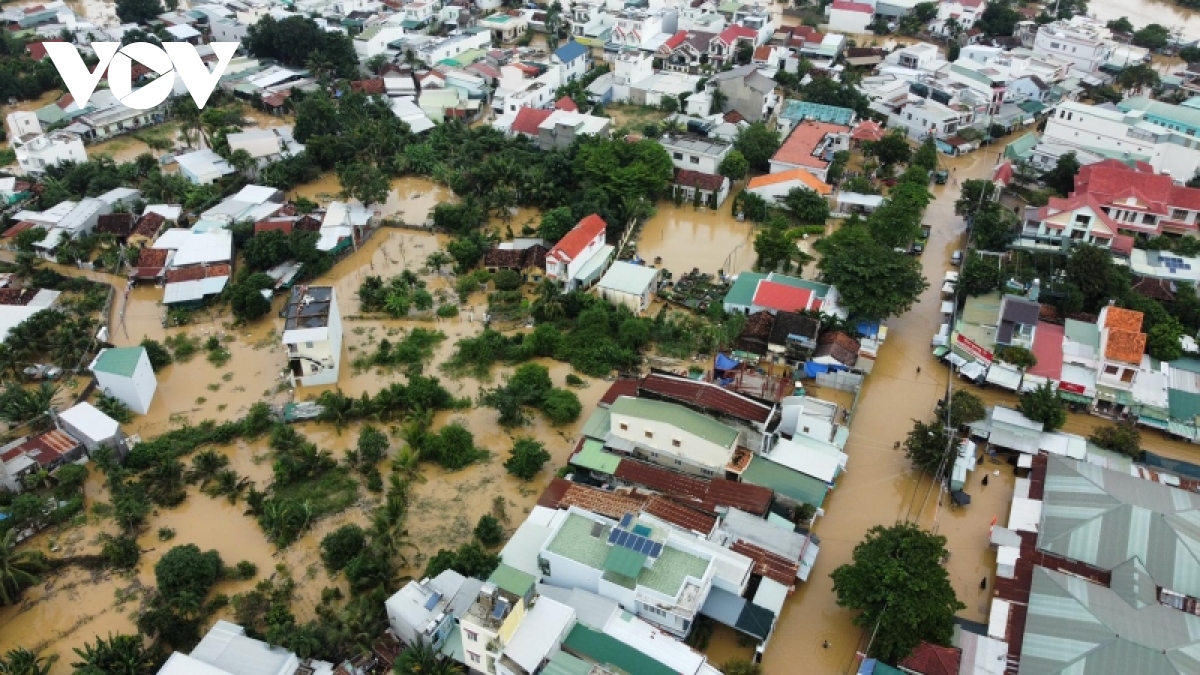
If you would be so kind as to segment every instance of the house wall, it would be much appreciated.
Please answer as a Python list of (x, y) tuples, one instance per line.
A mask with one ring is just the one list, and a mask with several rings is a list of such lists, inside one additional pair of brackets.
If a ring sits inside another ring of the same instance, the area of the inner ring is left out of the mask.
[(1040, 28), (1034, 40), (1033, 50), (1035, 54), (1045, 54), (1069, 61), (1083, 71), (1093, 71), (1103, 64), (1109, 53), (1109, 47), (1104, 43), (1092, 40), (1080, 35), (1072, 35), (1056, 30), (1053, 26), (1047, 25)]
[(82, 139), (76, 136), (69, 141), (60, 137), (52, 139), (44, 136), (24, 146), (13, 146), (16, 154), (19, 167), (23, 173), (39, 174), (49, 167), (54, 167), (66, 162), (83, 163), (89, 161)]
[[(690, 474), (711, 477), (724, 475), (724, 468), (736, 445), (723, 447), (680, 428), (657, 421), (612, 413), (610, 429), (611, 434), (635, 446), (634, 454), (652, 463)], [(715, 453), (724, 458), (719, 464), (702, 464), (692, 449), (704, 451), (706, 455)]]
[[(460, 620), (459, 628), (462, 634), (461, 638), (468, 667), (474, 672), (494, 672), (494, 657), (487, 652), (487, 645), (497, 638), (497, 633), (473, 623), (469, 616), (464, 615)], [(471, 640), (471, 633), (475, 634), (475, 639)]]
[(292, 375), (293, 386), (315, 386), (336, 384), (339, 372), (342, 341), (342, 326), (335, 294), (330, 307), (326, 339), (300, 342), (289, 342), (297, 331), (285, 331), (283, 339), (288, 346), (289, 363), (292, 359), (303, 357), (325, 363), (327, 359), (332, 361), (332, 366), (326, 366), (314, 374), (309, 372), (314, 364), (307, 360), (303, 361), (305, 375), (298, 377)]
[(842, 10), (837, 10), (830, 7), (827, 11), (829, 30), (845, 33), (868, 33), (868, 28), (874, 17), (868, 13), (855, 12)]
[(119, 400), (135, 412), (145, 415), (148, 411), (156, 389), (157, 383), (147, 357), (144, 351), (132, 376), (125, 377), (101, 371), (94, 372), (98, 385), (101, 390)]
[(419, 56), (426, 65), (431, 67), (439, 61), (456, 57), (460, 54), (473, 49), (485, 48), (491, 44), (490, 33), (481, 32), (472, 34), (464, 34), (442, 42), (433, 47), (427, 53), (423, 48)]
[[(606, 236), (605, 232), (600, 232), (597, 236), (593, 238), (579, 255), (567, 263), (565, 281), (568, 283), (575, 280), (581, 270), (587, 263), (604, 245)], [(547, 272), (548, 276), (554, 276), (548, 268)], [(550, 268), (551, 262), (548, 258), (547, 264)]]
[(749, 122), (758, 122), (764, 120), (767, 115), (767, 110), (770, 106), (770, 97), (746, 86), (744, 80), (731, 79), (721, 81), (717, 86), (727, 95), (727, 101), (724, 107), (727, 110), (738, 110)]
[(108, 438), (96, 439), (91, 438), (82, 430), (69, 423), (61, 418), (58, 418), (58, 425), (67, 433), (82, 442), (89, 455), (103, 447), (107, 447), (118, 450), (120, 431), (117, 436), (112, 436)]
[(1071, 105), (1059, 107), (1051, 111), (1043, 136), (1043, 141), (1052, 141), (1073, 146), (1098, 149), (1103, 151), (1148, 156), (1150, 165), (1158, 172), (1165, 171), (1178, 178), (1185, 179), (1195, 175), (1200, 166), (1200, 141), (1189, 139), (1180, 143), (1171, 142), (1170, 134), (1153, 134), (1137, 129), (1126, 122), (1127, 117), (1115, 115), (1108, 111), (1093, 111), (1085, 106)]
[(539, 554), (539, 558), (549, 565), (547, 574), (547, 565), (542, 566), (543, 580), (550, 585), (565, 588), (576, 588), (593, 593), (599, 594), (602, 570), (591, 567), (544, 549)]
[(714, 175), (719, 174), (718, 167), (733, 146), (729, 145), (723, 146), (723, 150), (718, 154), (701, 154), (684, 148), (678, 147), (667, 142), (662, 144), (671, 157), (674, 166), (679, 169), (686, 169)]
[(601, 297), (608, 302), (616, 306), (624, 306), (636, 315), (640, 315), (643, 310), (648, 307), (651, 300), (651, 294), (648, 286), (641, 294), (633, 294), (611, 289), (600, 287), (598, 291)]
[(921, 105), (909, 103), (896, 114), (889, 116), (888, 127), (903, 127), (910, 139), (921, 140), (930, 132), (931, 127), (935, 128), (934, 134), (938, 137), (942, 137), (954, 134), (958, 130), (960, 122), (958, 115), (940, 106), (933, 106), (928, 103)]

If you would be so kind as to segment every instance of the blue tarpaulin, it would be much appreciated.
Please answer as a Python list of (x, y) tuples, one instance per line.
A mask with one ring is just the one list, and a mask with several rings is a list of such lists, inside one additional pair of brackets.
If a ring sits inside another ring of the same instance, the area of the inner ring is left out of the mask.
[(816, 378), (818, 374), (823, 374), (831, 372), (837, 372), (843, 370), (850, 370), (846, 366), (817, 363), (812, 361), (805, 361), (804, 368), (806, 377), (811, 379)]
[(875, 338), (879, 334), (880, 324), (878, 321), (862, 321), (856, 327), (857, 331), (863, 336), (867, 338)]
[(715, 362), (715, 370), (730, 370), (736, 368), (742, 364), (740, 362), (722, 353), (718, 353)]

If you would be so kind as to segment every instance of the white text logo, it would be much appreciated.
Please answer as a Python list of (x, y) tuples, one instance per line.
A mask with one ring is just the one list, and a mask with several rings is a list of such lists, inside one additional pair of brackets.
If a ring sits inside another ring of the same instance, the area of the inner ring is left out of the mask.
[[(215, 42), (209, 44), (218, 60), (211, 73), (199, 56), (194, 46), (185, 42), (166, 42), (160, 47), (150, 43), (133, 43), (123, 46), (116, 42), (92, 42), (91, 46), (100, 60), (94, 71), (89, 72), (76, 48), (68, 42), (45, 42), (43, 44), (77, 105), (82, 109), (87, 103), (107, 68), (110, 90), (119, 101), (130, 108), (145, 110), (153, 108), (162, 103), (173, 92), (174, 80), (173, 73), (177, 73), (198, 108), (203, 108), (240, 43), (232, 42)], [(132, 87), (132, 63), (134, 59), (158, 75), (155, 80), (135, 91)]]

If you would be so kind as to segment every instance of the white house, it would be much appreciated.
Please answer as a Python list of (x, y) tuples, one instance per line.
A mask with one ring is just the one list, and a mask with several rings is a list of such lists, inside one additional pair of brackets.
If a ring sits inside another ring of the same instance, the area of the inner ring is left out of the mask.
[(1073, 63), (1077, 69), (1085, 73), (1098, 70), (1100, 66), (1107, 62), (1112, 52), (1111, 32), (1101, 24), (1080, 16), (1081, 21), (1056, 21), (1039, 27), (1033, 41), (1032, 49), (1037, 54), (1043, 54), (1060, 58)]
[(647, 309), (655, 297), (657, 286), (658, 270), (652, 267), (621, 261), (613, 263), (597, 285), (599, 296), (611, 304), (628, 308), (635, 314), (640, 314)]
[(375, 25), (354, 36), (353, 45), (360, 63), (364, 63), (375, 56), (385, 54), (389, 48), (389, 44), (405, 36), (405, 29), (400, 26)]
[(903, 128), (910, 139), (921, 140), (930, 133), (939, 138), (952, 135), (957, 132), (962, 124), (964, 113), (954, 110), (931, 99), (910, 100), (899, 108), (894, 114), (889, 115), (888, 126), (894, 128)]
[(516, 112), (521, 106), (537, 108), (547, 107), (556, 100), (555, 93), (562, 84), (562, 71), (559, 67), (551, 65), (540, 67), (523, 63), (518, 65), (505, 65), (500, 68), (501, 75), (492, 102), (493, 109), (497, 115)]
[(546, 273), (548, 278), (553, 279), (562, 285), (564, 292), (585, 288), (599, 278), (614, 251), (614, 247), (605, 243), (607, 224), (599, 215), (593, 214), (583, 219), (548, 252), (546, 259)]
[(675, 168), (696, 171), (707, 174), (719, 174), (719, 166), (733, 147), (729, 142), (689, 135), (672, 135), (660, 137), (659, 142), (671, 157)]
[(291, 126), (281, 126), (262, 129), (255, 129), (229, 134), (227, 138), (231, 152), (244, 149), (250, 156), (256, 160), (260, 168), (268, 164), (304, 152), (305, 146), (294, 141)]
[(34, 112), (16, 112), (7, 116), (8, 135), (17, 159), (17, 163), (22, 173), (29, 174), (42, 174), (47, 167), (53, 167), (66, 162), (82, 163), (88, 160), (83, 141), (79, 135), (68, 131), (56, 131), (49, 134), (43, 134), (38, 118)]
[(987, 0), (942, 0), (938, 5), (936, 18), (928, 25), (931, 35), (956, 37), (965, 33), (974, 26), (988, 6)]
[(485, 32), (464, 33), (441, 40), (434, 40), (416, 50), (416, 57), (427, 66), (431, 67), (443, 60), (452, 59), (465, 52), (476, 49), (487, 48), (490, 44), (490, 34)]
[[(287, 675), (300, 672), (301, 662), (295, 653), (249, 637), (241, 626), (219, 619), (188, 656), (181, 651), (174, 652), (156, 675)], [(316, 675), (332, 675), (333, 665), (321, 662), (312, 662), (307, 671)]]
[(1188, 180), (1200, 170), (1200, 141), (1186, 132), (1169, 129), (1146, 120), (1145, 112), (1132, 110), (1128, 112), (1067, 101), (1060, 103), (1050, 112), (1042, 138), (1043, 142), (1061, 144), (1099, 152), (1103, 154), (1145, 161), (1158, 173), (1168, 173), (1177, 180)]
[(298, 286), (293, 288), (286, 310), (285, 326), (282, 341), (287, 348), (289, 372), (293, 386), (299, 387), (337, 384), (342, 342), (342, 326), (334, 289), (330, 286)]
[(828, 29), (845, 33), (867, 33), (874, 16), (874, 11), (871, 5), (863, 2), (854, 2), (847, 0), (836, 0), (825, 8), (828, 19)]
[(573, 40), (569, 40), (555, 51), (551, 60), (562, 68), (562, 78), (564, 82), (571, 82), (582, 77), (588, 72), (590, 64), (590, 50), (580, 43)]
[(747, 183), (746, 191), (762, 198), (770, 205), (777, 205), (782, 203), (790, 191), (797, 188), (811, 190), (828, 199), (832, 192), (831, 187), (804, 168), (796, 168), (789, 170), (755, 177)]
[(453, 630), (457, 630), (453, 603), (462, 593), (471, 601), (483, 583), (473, 579), (469, 580), (453, 570), (446, 570), (433, 579), (412, 580), (396, 593), (386, 600), (385, 607), (390, 627), (405, 644), (412, 645), (426, 643), (439, 650)]
[(610, 428), (605, 440), (606, 446), (651, 463), (662, 465), (677, 471), (707, 477), (722, 477), (739, 444), (740, 436), (739, 431), (702, 414), (672, 403), (622, 396), (610, 406)]
[(211, 149), (203, 149), (175, 156), (181, 173), (192, 183), (198, 185), (206, 185), (214, 183), (222, 177), (235, 173), (235, 169), (223, 158)]
[(119, 427), (119, 423), (86, 401), (83, 401), (56, 415), (59, 427), (82, 443), (90, 455), (103, 447), (108, 447), (120, 453), (124, 446), (124, 439)]
[(111, 348), (102, 350), (88, 368), (95, 374), (100, 391), (119, 400), (132, 410), (140, 414), (147, 414), (157, 388), (157, 382), (145, 347), (138, 347)]

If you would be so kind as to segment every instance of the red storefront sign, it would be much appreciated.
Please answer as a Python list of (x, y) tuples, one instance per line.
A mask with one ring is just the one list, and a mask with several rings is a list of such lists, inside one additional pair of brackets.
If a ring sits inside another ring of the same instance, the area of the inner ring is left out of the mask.
[(956, 339), (957, 345), (968, 352), (977, 359), (985, 361), (989, 363), (993, 362), (993, 353), (961, 334), (957, 334)]
[(1076, 394), (1083, 395), (1085, 394), (1085, 388), (1084, 386), (1071, 383), (1064, 381), (1059, 382), (1059, 388), (1064, 391)]

